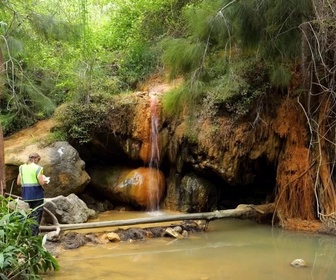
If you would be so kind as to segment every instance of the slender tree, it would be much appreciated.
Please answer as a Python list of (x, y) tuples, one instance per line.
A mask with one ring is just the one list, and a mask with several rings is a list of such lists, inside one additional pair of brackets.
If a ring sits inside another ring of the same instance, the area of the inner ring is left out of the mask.
[[(1, 122), (0, 121), (0, 195), (1, 197), (4, 193), (5, 183), (5, 172), (4, 153), (4, 142), (2, 126)], [(4, 63), (2, 54), (1, 47), (0, 48), (0, 106), (1, 104), (1, 100), (3, 92), (4, 87), (4, 83), (3, 79), (5, 71), (4, 67)]]

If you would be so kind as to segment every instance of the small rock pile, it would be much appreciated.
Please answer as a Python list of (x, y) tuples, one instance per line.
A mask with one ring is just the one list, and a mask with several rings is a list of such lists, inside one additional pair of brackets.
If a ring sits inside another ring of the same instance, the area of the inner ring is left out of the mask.
[(142, 241), (148, 238), (170, 238), (183, 239), (188, 238), (190, 233), (200, 232), (206, 230), (207, 226), (206, 222), (200, 221), (184, 221), (181, 223), (165, 227), (151, 227), (147, 228), (135, 227), (124, 229), (119, 229), (110, 232), (94, 233), (84, 233), (86, 234), (70, 231), (61, 234), (59, 240), (52, 242), (46, 240), (45, 247), (50, 253), (56, 257), (61, 254), (64, 250), (71, 249), (75, 249), (90, 244), (106, 244), (110, 242), (129, 242)]

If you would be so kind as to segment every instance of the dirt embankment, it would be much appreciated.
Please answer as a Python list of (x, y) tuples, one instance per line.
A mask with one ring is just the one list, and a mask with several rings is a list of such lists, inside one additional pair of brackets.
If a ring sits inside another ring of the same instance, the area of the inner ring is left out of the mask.
[(39, 143), (43, 144), (43, 142), (47, 142), (50, 137), (50, 133), (53, 128), (56, 124), (55, 120), (51, 118), (52, 119), (43, 120), (38, 122), (34, 125), (25, 129), (23, 129), (16, 133), (7, 137), (5, 137), (4, 141), (5, 145), (5, 149), (6, 151), (6, 147), (12, 147), (10, 148), (20, 147), (34, 143)]

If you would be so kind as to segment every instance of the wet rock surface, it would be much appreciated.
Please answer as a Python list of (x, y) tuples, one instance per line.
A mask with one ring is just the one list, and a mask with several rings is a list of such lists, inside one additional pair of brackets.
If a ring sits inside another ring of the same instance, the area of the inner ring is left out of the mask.
[[(111, 242), (131, 242), (144, 241), (150, 238), (175, 238), (179, 239), (188, 238), (191, 233), (200, 232), (205, 230), (203, 222), (197, 221), (186, 221), (182, 223), (165, 227), (151, 227), (145, 228), (137, 227), (133, 227), (125, 229), (118, 229), (110, 232), (92, 233), (85, 233), (85, 234), (72, 231), (68, 232), (63, 232), (58, 240), (54, 242), (50, 241), (46, 241), (45, 248), (56, 257), (66, 250), (74, 249), (91, 244), (95, 245), (104, 244)], [(175, 234), (171, 234), (174, 230)], [(170, 234), (165, 233), (170, 232)]]
[(133, 169), (125, 166), (102, 166), (93, 168), (88, 171), (91, 177), (91, 181), (90, 185), (97, 191), (102, 194), (111, 201), (128, 204), (145, 209), (151, 210), (155, 208), (154, 206), (159, 204), (165, 190), (165, 181), (163, 173), (159, 170), (153, 168), (141, 167)]

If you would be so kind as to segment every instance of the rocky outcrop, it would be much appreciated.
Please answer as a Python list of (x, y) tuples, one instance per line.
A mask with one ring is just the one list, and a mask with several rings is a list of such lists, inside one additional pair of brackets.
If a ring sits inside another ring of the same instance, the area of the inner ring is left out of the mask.
[(179, 190), (180, 194), (178, 209), (183, 212), (192, 213), (206, 212), (210, 212), (217, 209), (218, 201), (220, 197), (219, 193), (219, 189), (208, 181), (198, 176), (193, 173), (188, 173), (182, 178)]
[[(159, 168), (165, 175), (166, 190), (162, 206), (168, 209), (182, 211), (201, 211), (217, 207), (223, 197), (234, 192), (254, 196), (253, 193), (262, 194), (260, 200), (265, 200), (274, 193), (277, 161), (281, 152), (284, 137), (277, 132), (279, 124), (277, 121), (278, 111), (271, 114), (259, 114), (253, 118), (253, 122), (240, 120), (234, 121), (230, 117), (220, 116), (213, 117), (203, 110), (193, 112), (193, 118), (182, 115), (168, 119), (161, 111), (156, 113), (160, 116), (157, 131), (159, 155)], [(108, 114), (109, 118), (107, 124), (106, 133), (98, 133), (94, 134), (93, 140), (85, 146), (91, 155), (96, 153), (100, 160), (116, 166), (122, 160), (137, 166), (144, 166), (148, 164), (151, 145), (149, 138), (150, 133), (151, 103), (151, 91), (131, 94), (124, 98), (124, 102), (118, 101)], [(193, 171), (198, 177), (198, 182), (204, 181), (213, 182), (216, 186), (208, 190), (202, 182), (201, 192), (195, 192), (190, 196), (191, 187), (183, 183), (191, 180), (188, 176)], [(160, 107), (162, 95), (157, 95), (158, 103)], [(233, 207), (246, 201), (240, 200)], [(205, 205), (204, 201), (210, 202), (211, 206)], [(123, 116), (122, 120), (118, 119), (119, 115)]]
[[(63, 142), (41, 146), (42, 139), (34, 138), (35, 143), (14, 145), (5, 140), (8, 188), (12, 179), (16, 178), (18, 164), (25, 160), (27, 153), (33, 149), (42, 154), (41, 164), (45, 166), (45, 173), (52, 178), (46, 193), (52, 196), (81, 192), (85, 186), (93, 194), (100, 193), (114, 205), (126, 204), (146, 209), (150, 209), (159, 204), (166, 209), (187, 212), (197, 212), (231, 208), (243, 203), (273, 203), (277, 185), (286, 174), (286, 184), (296, 179), (303, 171), (296, 160), (305, 156), (303, 146), (292, 145), (296, 156), (290, 163), (290, 170), (284, 170), (282, 163), (290, 154), (283, 148), (292, 144), (289, 134), (304, 138), (302, 129), (297, 129), (297, 121), (302, 113), (298, 105), (292, 100), (279, 98), (271, 104), (262, 105), (269, 108), (260, 107), (244, 119), (234, 120), (225, 113), (225, 109), (210, 113), (207, 109), (177, 116), (165, 116), (162, 110), (162, 97), (165, 90), (158, 93), (149, 91), (119, 95), (113, 98), (106, 114), (106, 123), (100, 125), (99, 132), (92, 127), (92, 141), (81, 145), (73, 145), (75, 152)], [(152, 130), (153, 112), (157, 116), (156, 137), (157, 150), (153, 156), (152, 145)], [(148, 186), (153, 177), (156, 177), (156, 189), (150, 191)], [(84, 163), (79, 159), (83, 159), (89, 167), (87, 176)], [(154, 157), (158, 166), (151, 166)], [(30, 134), (37, 134), (39, 130), (35, 128)], [(154, 110), (152, 99), (155, 94)], [(260, 196), (259, 201), (255, 201), (256, 196)]]

